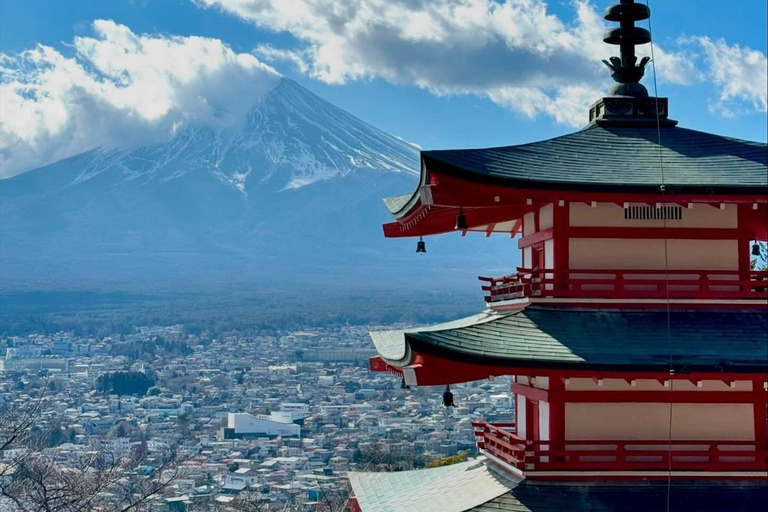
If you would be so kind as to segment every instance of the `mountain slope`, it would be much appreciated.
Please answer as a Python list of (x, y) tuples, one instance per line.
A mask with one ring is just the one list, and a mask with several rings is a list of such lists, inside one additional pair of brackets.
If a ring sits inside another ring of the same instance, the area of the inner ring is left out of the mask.
[[(250, 113), (240, 126), (219, 131), (204, 127), (189, 128), (163, 144), (129, 149), (99, 148), (0, 182), (0, 284), (9, 287), (66, 286), (190, 286), (215, 283), (282, 282), (284, 275), (299, 276), (302, 281), (352, 283), (362, 279), (387, 283), (396, 278), (408, 279), (438, 271), (423, 259), (413, 259), (411, 241), (387, 241), (382, 238), (380, 224), (388, 219), (380, 198), (413, 190), (418, 178), (418, 152), (414, 147), (376, 129), (318, 97), (292, 81), (284, 79)], [(438, 241), (434, 248), (444, 247), (453, 256), (442, 261), (444, 268), (462, 260), (470, 245)], [(401, 272), (397, 261), (410, 262), (410, 268)]]

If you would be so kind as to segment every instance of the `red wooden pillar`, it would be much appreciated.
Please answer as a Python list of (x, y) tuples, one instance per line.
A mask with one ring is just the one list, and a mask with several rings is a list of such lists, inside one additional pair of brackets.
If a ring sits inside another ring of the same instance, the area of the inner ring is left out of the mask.
[[(559, 202), (553, 202), (553, 258), (554, 262), (553, 266), (556, 270), (555, 279), (563, 279), (567, 280), (569, 277), (568, 271), (569, 267), (569, 225), (570, 221), (569, 210), (569, 204), (564, 202), (561, 207)], [(562, 289), (567, 288), (567, 284), (563, 283), (555, 286), (555, 289)]]
[(759, 452), (768, 450), (768, 396), (764, 386), (764, 380), (753, 380), (754, 408), (754, 425), (756, 449)]
[[(751, 213), (749, 204), (737, 204), (738, 220), (738, 260), (739, 280), (745, 281), (749, 280), (749, 273), (751, 269), (751, 248), (750, 244), (751, 238), (751, 234), (748, 228), (749, 224), (749, 218)], [(743, 286), (739, 288), (743, 292), (751, 291), (749, 286)]]
[[(551, 447), (552, 451), (561, 451), (565, 449), (565, 389), (564, 378), (552, 376), (549, 381), (549, 420)], [(562, 458), (556, 457), (554, 461), (562, 461)]]
[(538, 401), (533, 400), (529, 397), (525, 397), (526, 416), (525, 439), (528, 440), (539, 440), (539, 408)]

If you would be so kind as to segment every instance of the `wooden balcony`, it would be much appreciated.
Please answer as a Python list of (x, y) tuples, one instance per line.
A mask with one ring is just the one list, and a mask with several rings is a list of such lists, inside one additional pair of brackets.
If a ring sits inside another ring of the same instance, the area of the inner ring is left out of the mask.
[(685, 441), (633, 441), (607, 440), (573, 441), (557, 442), (526, 440), (516, 435), (514, 423), (496, 424), (477, 422), (473, 424), (477, 441), (477, 446), (491, 456), (524, 472), (539, 471), (697, 471), (710, 472), (735, 471), (768, 471), (768, 453), (765, 446), (759, 447), (752, 441), (711, 441), (707, 440)]
[(644, 299), (730, 299), (768, 301), (768, 271), (738, 271), (660, 270), (571, 269), (567, 270), (518, 268), (516, 274), (496, 278), (478, 277), (483, 283), (482, 289), (488, 293), (485, 298), (486, 303), (492, 303), (523, 298)]

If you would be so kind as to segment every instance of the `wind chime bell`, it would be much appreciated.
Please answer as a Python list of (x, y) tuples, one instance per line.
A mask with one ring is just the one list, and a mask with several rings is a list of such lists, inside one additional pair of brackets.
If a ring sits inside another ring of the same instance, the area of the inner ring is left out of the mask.
[(446, 407), (455, 407), (454, 399), (453, 394), (450, 390), (450, 386), (448, 385), (447, 384), (445, 391), (444, 390), (442, 401), (443, 399), (443, 405)]

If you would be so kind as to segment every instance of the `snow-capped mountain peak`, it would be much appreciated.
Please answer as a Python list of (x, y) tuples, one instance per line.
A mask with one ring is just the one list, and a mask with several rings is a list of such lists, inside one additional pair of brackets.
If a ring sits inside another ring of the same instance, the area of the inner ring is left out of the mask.
[(317, 182), (365, 170), (370, 171), (418, 174), (418, 150), (413, 146), (379, 130), (318, 97), (293, 81), (283, 78), (248, 115), (243, 126), (218, 130), (206, 127), (192, 127), (182, 131), (166, 143), (130, 149), (98, 148), (88, 153), (81, 170), (75, 178), (74, 183), (84, 182), (106, 172), (115, 173), (123, 179), (142, 182), (156, 181), (163, 183), (177, 179), (191, 172), (208, 172), (224, 183), (247, 195), (253, 187), (281, 190), (297, 189)]

